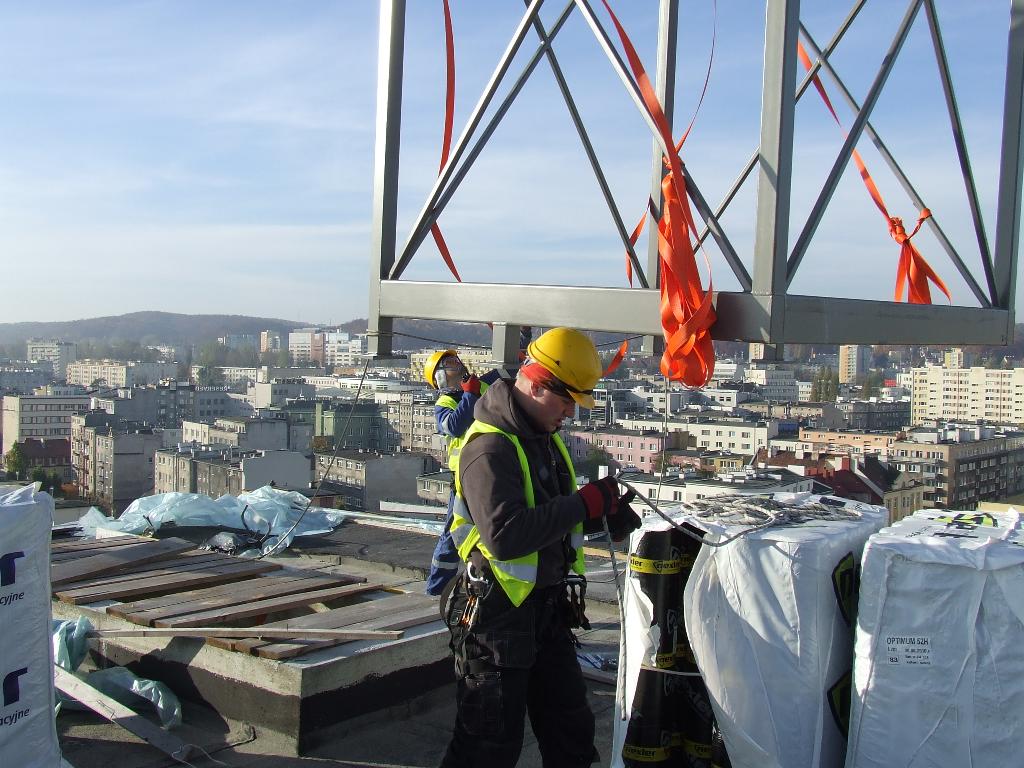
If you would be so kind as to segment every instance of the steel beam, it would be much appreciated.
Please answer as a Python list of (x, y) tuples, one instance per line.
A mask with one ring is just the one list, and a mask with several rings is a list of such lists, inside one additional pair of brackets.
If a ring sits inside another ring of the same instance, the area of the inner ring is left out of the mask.
[(518, 359), (520, 336), (520, 326), (496, 322), (492, 326), (492, 360), (508, 364), (516, 364)]
[(787, 285), (791, 283), (846, 167), (892, 69), (923, 0), (911, 0), (905, 15), (873, 81), (861, 108), (848, 133), (847, 137), (798, 238), (788, 262)]
[[(670, 127), (672, 128), (674, 115), (678, 28), (678, 0), (661, 0), (659, 7), (659, 27), (657, 48), (655, 90)], [(652, 175), (649, 202), (647, 273), (650, 277), (648, 287), (659, 288), (661, 284), (658, 223), (663, 202), (661, 185), (665, 174), (664, 157), (658, 142), (655, 138), (652, 142)], [(647, 355), (661, 354), (663, 347), (662, 336), (645, 336), (641, 343), (642, 352)]]
[[(715, 297), (718, 320), (711, 330), (715, 339), (795, 343), (837, 344), (844, 343), (943, 344), (954, 338), (961, 344), (1007, 343), (1007, 311), (967, 307), (941, 307), (890, 302), (795, 295), (768, 297), (748, 293), (718, 292)], [(659, 292), (653, 289), (639, 289), (403, 281), (384, 281), (381, 286), (381, 312), (391, 317), (549, 326), (564, 325), (597, 331), (660, 335)], [(772, 314), (782, 314), (789, 333), (785, 339), (770, 338), (767, 331)]]
[(1009, 331), (1012, 339), (1017, 272), (1017, 262), (1019, 257), (1022, 195), (1022, 170), (1024, 166), (1024, 80), (1024, 0), (1012, 0), (1008, 46), (1001, 158), (996, 229), (994, 273), (997, 294), (996, 305), (1009, 311)]
[(376, 357), (391, 355), (393, 322), (391, 317), (380, 311), (380, 282), (389, 274), (395, 259), (402, 93), (406, 0), (380, 0), (377, 84), (376, 141), (375, 146), (372, 227), (369, 280), (368, 353)]
[[(788, 251), (796, 74), (796, 53), (799, 19), (799, 0), (767, 0), (761, 127), (757, 196), (752, 292), (756, 296), (768, 297), (783, 295), (786, 291), (786, 262)], [(750, 340), (764, 342), (784, 338), (785, 318), (782, 305), (769, 301), (764, 306), (770, 312), (764, 337)]]

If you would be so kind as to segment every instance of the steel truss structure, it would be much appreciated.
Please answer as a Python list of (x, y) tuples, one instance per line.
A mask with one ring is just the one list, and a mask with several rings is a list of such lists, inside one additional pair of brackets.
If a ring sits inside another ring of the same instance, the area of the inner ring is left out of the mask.
[[(693, 204), (706, 227), (700, 238), (713, 237), (743, 290), (716, 293), (717, 322), (711, 330), (715, 338), (770, 343), (1006, 344), (1012, 339), (1024, 158), (1024, 0), (1011, 0), (994, 248), (989, 247), (933, 0), (910, 0), (862, 104), (856, 101), (827, 60), (866, 2), (858, 0), (826, 46), (820, 48), (800, 22), (798, 0), (767, 0), (760, 144), (721, 203), (712, 210), (689, 172), (687, 182)], [(634, 80), (588, 0), (570, 0), (548, 29), (538, 17), (543, 0), (527, 0), (526, 10), (400, 251), (396, 229), (406, 0), (381, 0), (369, 322), (370, 352), (381, 357), (390, 354), (395, 317), (494, 323), (494, 359), (514, 360), (519, 325), (566, 326), (660, 337), (657, 242), (653, 236), (644, 263), (630, 244), (628, 233), (551, 44), (574, 9), (582, 15), (645, 120), (651, 124)], [(922, 11), (928, 24), (980, 253), (985, 285), (979, 284), (934, 218), (926, 222), (979, 303), (978, 307), (925, 305), (792, 294), (787, 292), (859, 139), (865, 132), (916, 206), (924, 202), (869, 120), (910, 28)], [(516, 97), (542, 60), (546, 61), (561, 92), (641, 287), (635, 289), (504, 284), (404, 281), (401, 275)], [(829, 76), (856, 117), (807, 219), (791, 248), (789, 227), (795, 105), (820, 71)], [(745, 180), (757, 173), (756, 219), (752, 274), (748, 272), (719, 221)], [(656, 90), (671, 121), (675, 76), (678, 0), (660, 0)], [(500, 104), (491, 104), (531, 29), (540, 42)], [(660, 206), (663, 143), (655, 138), (651, 198)], [(800, 38), (816, 63), (797, 85), (797, 42)]]

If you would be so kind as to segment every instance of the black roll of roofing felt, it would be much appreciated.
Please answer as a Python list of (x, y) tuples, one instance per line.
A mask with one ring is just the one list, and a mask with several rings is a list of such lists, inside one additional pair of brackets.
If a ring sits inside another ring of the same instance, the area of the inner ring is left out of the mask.
[[(714, 718), (709, 696), (698, 669), (687, 635), (683, 615), (683, 600), (686, 584), (692, 572), (694, 563), (702, 545), (700, 541), (676, 529), (672, 529), (673, 546), (679, 554), (680, 568), (675, 579), (679, 618), (675, 651), (675, 670), (685, 674), (675, 676), (676, 726), (678, 735), (674, 740), (677, 765), (687, 768), (712, 768), (712, 738)], [(699, 528), (683, 524), (693, 535), (699, 538), (704, 534)]]
[(675, 727), (674, 687), (669, 677), (658, 669), (674, 669), (679, 600), (678, 589), (679, 555), (669, 531), (648, 531), (643, 534), (629, 560), (630, 574), (652, 605), (652, 625), (660, 629), (659, 640), (654, 659), (654, 666), (640, 670), (623, 748), (623, 758), (626, 766), (672, 765), (672, 744)]

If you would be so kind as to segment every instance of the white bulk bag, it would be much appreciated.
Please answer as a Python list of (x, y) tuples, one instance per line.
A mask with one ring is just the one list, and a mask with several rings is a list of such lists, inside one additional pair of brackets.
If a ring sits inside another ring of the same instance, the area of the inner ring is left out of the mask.
[(864, 551), (860, 605), (856, 641), (848, 768), (1015, 766), (1024, 764), (1024, 542), (1017, 513), (961, 513), (927, 509), (873, 535)]
[(54, 506), (52, 498), (30, 485), (14, 491), (0, 491), (0, 765), (22, 768), (57, 768), (61, 761), (55, 726), (50, 594), (50, 536)]
[[(867, 538), (887, 522), (887, 511), (880, 507), (829, 497), (824, 500), (847, 517), (758, 529), (719, 548), (702, 547), (684, 594), (684, 619), (694, 654), (704, 679), (733, 768), (841, 768), (844, 759), (852, 658), (853, 613), (856, 603), (856, 566)], [(794, 505), (821, 503), (822, 497), (804, 495), (791, 498)], [(731, 524), (710, 537), (722, 539), (743, 529)]]

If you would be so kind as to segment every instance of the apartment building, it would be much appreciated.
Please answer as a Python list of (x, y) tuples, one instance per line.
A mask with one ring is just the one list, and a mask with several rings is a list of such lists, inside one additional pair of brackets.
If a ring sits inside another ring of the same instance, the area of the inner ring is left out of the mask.
[(404, 451), (412, 451), (429, 454), (440, 462), (446, 461), (446, 441), (437, 431), (434, 410), (435, 397), (434, 393), (414, 392), (402, 392), (397, 403), (389, 403), (386, 410), (386, 416), (391, 427), (400, 437), (400, 449)]
[(127, 420), (146, 422), (155, 426), (170, 428), (178, 427), (183, 420), (207, 420), (238, 415), (240, 405), (221, 387), (206, 387), (190, 384), (184, 384), (172, 380), (161, 384), (119, 388), (113, 394), (92, 397), (92, 407)]
[(218, 447), (181, 445), (176, 448), (163, 449), (155, 453), (154, 493), (178, 492), (203, 494), (215, 499), (225, 494), (234, 495), (271, 485), (279, 489), (303, 491), (310, 487), (311, 467), (309, 459), (301, 453), (293, 451), (248, 451), (226, 446)]
[(879, 431), (895, 431), (903, 429), (911, 424), (911, 403), (909, 399), (865, 399), (839, 400), (836, 405), (845, 418), (847, 427), (852, 430)]
[(35, 389), (45, 386), (51, 382), (55, 377), (49, 361), (41, 361), (36, 363), (16, 363), (0, 365), (0, 393), (21, 394), (31, 394)]
[(316, 395), (316, 387), (307, 383), (301, 378), (277, 378), (270, 381), (258, 381), (249, 389), (254, 399), (254, 405), (257, 409), (273, 406), (283, 406), (288, 400), (303, 399), (313, 399)]
[(802, 449), (817, 453), (828, 452), (847, 454), (874, 454), (883, 459), (888, 458), (893, 443), (900, 439), (901, 433), (895, 431), (885, 432), (868, 432), (852, 430), (834, 430), (810, 428), (801, 428), (799, 432), (799, 440)]
[(158, 362), (99, 360), (79, 360), (67, 364), (67, 383), (90, 387), (98, 384), (108, 387), (130, 387), (138, 385), (158, 383), (166, 379), (176, 379), (178, 364), (174, 362)]
[(770, 364), (754, 364), (744, 373), (744, 380), (755, 384), (759, 387), (762, 397), (766, 400), (776, 402), (799, 402), (799, 390), (794, 373), (791, 369)]
[(345, 495), (357, 499), (361, 510), (379, 512), (381, 501), (419, 504), (417, 492), (417, 478), (425, 473), (437, 471), (441, 466), (436, 459), (424, 453), (406, 452), (391, 454), (384, 454), (356, 451), (341, 451), (336, 454), (319, 453), (315, 455), (315, 479), (324, 478), (343, 485), (349, 490)]
[(32, 361), (45, 361), (51, 363), (54, 376), (58, 379), (65, 379), (68, 364), (77, 359), (77, 346), (73, 343), (55, 339), (46, 340), (42, 339), (30, 339), (27, 343), (27, 360)]
[(873, 352), (871, 345), (840, 345), (839, 350), (839, 358), (838, 375), (840, 384), (852, 384), (857, 382), (858, 378), (866, 374), (871, 367)]
[(693, 447), (714, 450), (723, 450), (746, 455), (751, 455), (778, 435), (778, 420), (751, 421), (736, 417), (716, 417), (695, 416), (681, 419), (669, 419), (666, 425), (662, 419), (651, 418), (622, 420), (619, 424), (621, 428), (629, 430), (648, 430), (661, 431), (665, 425), (668, 432), (683, 432), (689, 436), (679, 447)]
[(913, 369), (911, 404), (912, 408), (911, 418), (913, 424), (917, 425), (936, 420), (998, 423), (1003, 424), (1024, 424), (1024, 368), (1006, 370), (977, 367), (965, 368), (927, 367)]
[(288, 349), (292, 364), (315, 363), (322, 365), (324, 361), (324, 334), (319, 328), (299, 328), (288, 333)]
[(163, 433), (147, 425), (120, 419), (103, 411), (94, 410), (72, 417), (71, 458), (81, 495), (118, 515), (135, 499), (152, 493), (154, 485), (154, 455), (163, 445)]
[(1024, 432), (1002, 432), (990, 426), (943, 424), (933, 427), (915, 428), (908, 433), (906, 439), (894, 442), (890, 448), (890, 461), (899, 469), (910, 473), (924, 483), (924, 506), (962, 510), (975, 509), (980, 501), (996, 501), (1024, 492)]
[(259, 335), (259, 353), (276, 352), (282, 350), (282, 336), (280, 332), (269, 330), (262, 330)]
[(563, 438), (573, 460), (578, 463), (582, 462), (594, 447), (603, 451), (609, 456), (613, 469), (631, 467), (644, 471), (653, 471), (658, 468), (656, 459), (662, 451), (684, 447), (686, 434), (678, 432), (671, 432), (666, 435), (661, 432), (609, 428), (601, 429), (578, 427), (569, 427), (563, 434)]
[(2, 412), (2, 453), (6, 453), (15, 443), (29, 438), (44, 439), (60, 438), (71, 439), (71, 418), (74, 414), (89, 410), (91, 398), (80, 389), (72, 387), (48, 386), (36, 390), (33, 395), (8, 395), (3, 397)]

